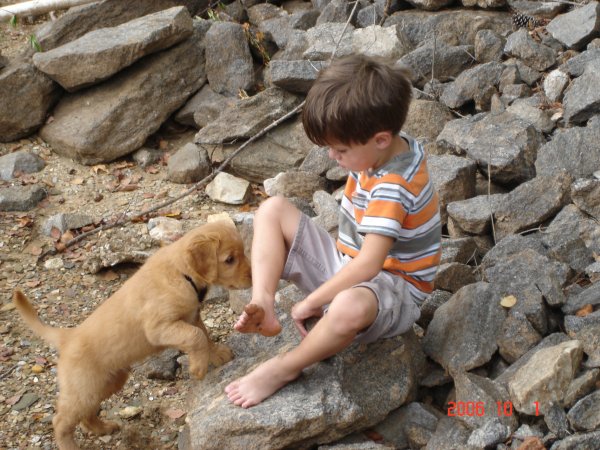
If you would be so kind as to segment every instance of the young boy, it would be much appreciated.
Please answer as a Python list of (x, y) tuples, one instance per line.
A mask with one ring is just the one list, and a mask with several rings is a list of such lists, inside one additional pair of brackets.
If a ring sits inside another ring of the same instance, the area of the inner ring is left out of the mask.
[[(253, 284), (252, 299), (234, 326), (237, 331), (272, 336), (282, 331), (274, 310), (275, 294), (279, 278), (290, 280), (309, 295), (292, 308), (291, 316), (303, 339), (297, 347), (265, 362), (245, 376), (229, 384), (224, 390), (231, 402), (245, 408), (256, 405), (299, 376), (304, 368), (340, 352), (355, 341), (366, 343), (407, 332), (419, 316), (419, 305), (430, 291), (440, 257), (441, 232), (438, 199), (428, 175), (423, 148), (415, 140), (399, 132), (405, 121), (411, 98), (411, 85), (402, 71), (372, 58), (357, 55), (340, 59), (321, 72), (307, 96), (303, 112), (303, 124), (308, 137), (316, 144), (329, 147), (329, 156), (350, 171), (341, 204), (337, 242), (282, 197), (271, 197), (260, 206), (255, 216), (251, 259)], [(312, 317), (322, 317), (308, 333), (305, 321)]]

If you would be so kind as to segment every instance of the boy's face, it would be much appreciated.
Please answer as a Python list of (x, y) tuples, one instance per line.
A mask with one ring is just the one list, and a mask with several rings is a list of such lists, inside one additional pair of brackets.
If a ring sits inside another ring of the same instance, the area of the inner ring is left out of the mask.
[(329, 158), (337, 161), (340, 166), (350, 171), (358, 172), (379, 167), (385, 161), (387, 154), (385, 150), (389, 147), (389, 139), (381, 139), (380, 132), (364, 144), (354, 143), (346, 144), (333, 140), (329, 144), (329, 150), (328, 154)]

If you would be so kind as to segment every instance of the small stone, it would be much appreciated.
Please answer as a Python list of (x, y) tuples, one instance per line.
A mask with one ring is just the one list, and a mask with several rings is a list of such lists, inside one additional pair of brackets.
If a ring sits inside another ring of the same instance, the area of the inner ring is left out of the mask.
[(53, 258), (49, 259), (44, 263), (44, 267), (47, 269), (52, 270), (60, 269), (64, 267), (64, 263), (62, 259), (63, 258), (56, 257), (58, 258)]
[(44, 370), (43, 366), (39, 365), (40, 364), (36, 364), (31, 367), (32, 374), (33, 373), (34, 373), (38, 374), (44, 372)]
[(13, 310), (16, 308), (15, 304), (11, 302), (11, 303), (6, 304), (4, 305), (0, 308), (0, 312), (5, 312)]
[(127, 406), (119, 411), (118, 414), (121, 418), (126, 419), (130, 419), (135, 417), (141, 414), (143, 410), (143, 408), (136, 406)]
[(14, 405), (13, 405), (12, 409), (16, 411), (20, 411), (28, 408), (32, 405), (39, 400), (39, 396), (37, 394), (28, 392), (24, 394), (18, 402)]

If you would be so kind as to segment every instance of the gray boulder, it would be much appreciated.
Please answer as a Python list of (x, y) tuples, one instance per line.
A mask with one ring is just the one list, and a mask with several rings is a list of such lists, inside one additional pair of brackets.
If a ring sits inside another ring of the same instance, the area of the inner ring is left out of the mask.
[(28, 174), (41, 171), (46, 165), (45, 161), (37, 155), (29, 152), (19, 151), (0, 156), (0, 179), (6, 181), (11, 179), (20, 174)]
[(197, 93), (193, 95), (181, 109), (175, 114), (174, 119), (178, 122), (192, 127), (201, 128), (216, 120), (223, 111), (229, 106), (235, 105), (239, 100), (234, 97), (227, 97), (221, 94), (215, 93), (209, 85), (205, 84)]
[(508, 234), (516, 233), (534, 228), (553, 216), (565, 206), (569, 199), (569, 190), (572, 179), (570, 175), (564, 172), (560, 172), (555, 175), (539, 175), (535, 178), (520, 185), (510, 192), (502, 197), (496, 209), (496, 232), (500, 239)]
[(14, 186), (3, 188), (0, 192), (0, 211), (27, 211), (32, 209), (42, 200), (47, 196), (47, 192), (45, 188), (39, 185), (29, 185), (25, 186)]
[(436, 101), (418, 99), (414, 99), (411, 103), (406, 121), (403, 126), (403, 131), (415, 138), (423, 145), (428, 154), (439, 154), (435, 142), (437, 137), (449, 121), (454, 120), (454, 117), (449, 108), (442, 104)]
[(167, 48), (189, 37), (193, 30), (191, 17), (186, 7), (176, 7), (145, 16), (112, 28), (104, 28), (90, 32), (78, 39), (51, 50), (34, 54), (33, 61), (36, 67), (70, 92), (95, 84), (108, 78), (137, 60), (147, 55)]
[(312, 85), (317, 76), (319, 71), (326, 65), (320, 61), (299, 60), (291, 61), (281, 60), (272, 60), (269, 65), (269, 76), (272, 84), (285, 90), (296, 93), (306, 94)]
[(36, 31), (36, 36), (43, 50), (47, 51), (65, 44), (81, 37), (91, 31), (108, 27), (114, 27), (134, 19), (179, 5), (184, 5), (192, 16), (208, 6), (209, 0), (132, 0), (125, 2), (118, 0), (106, 0), (101, 2), (95, 2), (71, 8), (55, 20), (47, 22)]
[(227, 106), (217, 119), (209, 123), (198, 132), (195, 137), (195, 142), (199, 144), (216, 144), (251, 137), (273, 122), (292, 110), (300, 103), (300, 99), (295, 95), (278, 88), (274, 87), (265, 90), (251, 97)]
[(491, 30), (484, 29), (477, 32), (474, 44), (475, 57), (478, 62), (483, 63), (494, 61), (500, 61), (503, 55), (503, 51), (506, 40), (503, 36)]
[(198, 182), (210, 174), (211, 170), (210, 160), (206, 149), (199, 147), (192, 143), (188, 143), (178, 150), (169, 158), (167, 168), (167, 179), (172, 182), (184, 184)]
[(509, 383), (510, 398), (515, 409), (520, 412), (531, 415), (540, 414), (546, 414), (553, 404), (562, 402), (568, 386), (575, 376), (582, 358), (582, 347), (580, 341), (572, 340), (554, 346), (538, 350), (533, 355), (530, 360), (517, 371)]
[(453, 417), (443, 417), (438, 421), (436, 429), (431, 438), (426, 445), (425, 450), (465, 450), (467, 443), (472, 430), (461, 420)]
[(542, 238), (542, 242), (548, 250), (548, 255), (556, 260), (568, 264), (575, 272), (580, 273), (584, 271), (588, 266), (594, 262), (594, 251), (586, 245), (589, 241), (589, 235), (597, 230), (598, 224), (582, 212), (573, 204), (569, 204), (562, 209), (552, 221), (544, 233)]
[(587, 449), (600, 448), (600, 431), (595, 431), (595, 432), (575, 434), (564, 439), (556, 442), (550, 447), (550, 450), (572, 450)]
[(448, 204), (454, 201), (463, 200), (475, 196), (475, 177), (476, 167), (475, 163), (467, 158), (451, 155), (433, 155), (428, 158), (428, 166), (432, 180), (439, 196), (442, 222), (445, 223), (447, 216), (446, 208)]
[(586, 66), (590, 63), (592, 63), (600, 58), (600, 48), (583, 51), (569, 59), (557, 69), (572, 77), (578, 77), (582, 75)]
[(448, 214), (458, 225), (463, 230), (472, 234), (486, 234), (491, 230), (492, 216), (496, 211), (496, 208), (504, 194), (493, 194), (491, 195), (482, 195), (463, 200), (450, 203), (447, 207)]
[(485, 28), (501, 34), (510, 28), (510, 16), (489, 11), (460, 9), (444, 11), (442, 15), (416, 9), (397, 11), (385, 20), (384, 26), (396, 26), (405, 34), (414, 48), (431, 39), (435, 36), (437, 42), (442, 42), (448, 45), (473, 45), (477, 32)]
[(451, 299), (439, 307), (436, 311), (423, 340), (423, 348), (426, 354), (445, 368), (451, 371), (462, 370), (466, 371), (480, 366), (488, 362), (498, 347), (496, 342), (499, 335), (506, 313), (500, 305), (500, 297), (491, 284), (479, 282), (464, 287), (454, 294)]
[(495, 87), (499, 83), (504, 67), (501, 63), (494, 61), (484, 64), (478, 65), (461, 73), (456, 79), (445, 87), (440, 100), (442, 102), (450, 108), (458, 108), (473, 100), (478, 110), (484, 110), (488, 109), (490, 98), (495, 91)]
[(585, 364), (588, 367), (600, 368), (600, 310), (582, 317), (576, 316), (565, 316), (565, 328), (566, 332), (571, 338), (576, 339), (582, 343), (583, 349), (588, 358)]
[[(346, 56), (352, 53), (352, 32), (354, 28), (351, 24), (346, 27), (344, 23), (338, 23), (333, 22), (318, 24), (314, 27), (307, 30), (306, 35), (307, 46), (303, 54), (303, 59), (310, 60), (324, 61), (329, 59), (335, 50), (336, 57), (341, 57)], [(340, 41), (338, 46), (338, 38), (342, 36)], [(342, 35), (344, 29), (347, 31)]]
[[(451, 46), (436, 41), (435, 48), (432, 39), (423, 44), (403, 56), (398, 60), (398, 64), (405, 66), (411, 69), (411, 81), (416, 86), (422, 88), (432, 77), (442, 82), (446, 82), (452, 80), (460, 75), (464, 70), (469, 68), (474, 62), (472, 57), (473, 49), (471, 45)], [(433, 60), (435, 54), (435, 64)]]
[[(246, 149), (231, 161), (229, 172), (253, 182), (262, 183), (266, 179), (274, 177), (280, 172), (284, 172), (293, 167), (298, 167), (303, 161), (314, 145), (308, 139), (302, 128), (301, 120), (297, 118), (296, 120), (285, 123), (272, 130), (265, 135), (247, 145)], [(212, 155), (213, 161), (219, 162), (233, 153), (240, 145), (224, 145), (216, 150)], [(311, 169), (306, 171), (315, 172)]]
[(250, 90), (255, 84), (253, 61), (243, 27), (239, 24), (231, 22), (214, 22), (206, 34), (205, 42), (206, 54), (206, 74), (211, 88), (217, 93), (233, 96), (237, 96), (240, 90)]
[(581, 210), (595, 218), (596, 220), (600, 220), (600, 180), (594, 179), (587, 179), (581, 178), (574, 181), (571, 186), (571, 198), (574, 204)]
[(600, 390), (598, 390), (593, 393), (588, 395), (577, 402), (569, 411), (567, 416), (572, 427), (578, 430), (592, 431), (600, 427)]
[(600, 3), (593, 1), (585, 5), (574, 9), (569, 12), (557, 17), (548, 24), (547, 31), (556, 39), (562, 43), (567, 47), (572, 48), (579, 49), (583, 47), (594, 38), (600, 36)]
[(522, 28), (508, 36), (504, 49), (505, 54), (521, 59), (526, 64), (536, 70), (543, 71), (555, 64), (557, 56), (555, 50), (534, 40), (529, 34), (527, 30)]
[(480, 114), (466, 119), (457, 119), (447, 123), (444, 129), (438, 137), (436, 142), (439, 147), (457, 154), (465, 154), (471, 159), (477, 162), (481, 171), (486, 174), (490, 171), (489, 175), (493, 181), (504, 184), (519, 183), (533, 178), (535, 173), (534, 164), (536, 160), (537, 151), (543, 140), (543, 134), (528, 122), (510, 113), (505, 112), (498, 114)]
[(586, 122), (587, 120), (600, 112), (600, 93), (594, 87), (600, 83), (600, 60), (597, 59), (587, 64), (582, 75), (574, 80), (564, 93), (563, 103), (564, 107), (564, 118), (566, 122), (573, 124), (578, 124)]
[[(261, 336), (239, 335), (229, 337), (229, 343), (236, 357), (231, 363), (209, 373), (193, 392), (185, 429), (180, 439), (180, 449), (265, 448), (303, 447), (331, 442), (355, 431), (374, 425), (384, 419), (389, 413), (414, 397), (418, 367), (422, 358), (417, 340), (412, 332), (399, 337), (384, 340), (365, 346), (354, 346), (331, 358), (306, 369), (300, 377), (263, 402), (249, 409), (233, 408), (223, 393), (223, 388), (231, 381), (249, 371), (258, 363), (288, 349), (299, 342), (299, 337), (288, 315), (288, 307), (283, 305), (277, 312), (284, 326), (281, 334), (273, 338), (265, 338)], [(293, 288), (286, 289), (280, 293), (282, 298), (302, 298), (303, 294)], [(366, 370), (374, 376), (364, 377)]]
[(566, 170), (575, 178), (590, 177), (597, 168), (597, 163), (600, 159), (600, 148), (597, 144), (600, 140), (600, 116), (591, 118), (585, 127), (575, 127), (557, 130), (550, 141), (538, 149), (538, 156), (534, 166), (538, 175), (551, 175), (561, 170)]
[(57, 100), (60, 94), (60, 89), (56, 83), (35, 68), (31, 63), (21, 62), (15, 62), (0, 70), (0, 120), (0, 142), (10, 142), (31, 134), (44, 124), (47, 113)]
[[(506, 389), (501, 385), (487, 378), (472, 373), (464, 372), (458, 372), (453, 375), (455, 386), (457, 403), (463, 403), (468, 410), (461, 417), (467, 424), (473, 428), (478, 428), (483, 426), (492, 419), (499, 419), (502, 424), (509, 427), (510, 430), (515, 430), (517, 426), (518, 422), (514, 415), (499, 417), (497, 411), (497, 402), (504, 403), (508, 397)], [(471, 402), (472, 409), (469, 404)]]
[(207, 24), (197, 23), (193, 37), (170, 49), (147, 57), (103, 83), (80, 92), (66, 95), (54, 110), (54, 121), (45, 125), (40, 131), (40, 135), (60, 155), (72, 158), (84, 164), (96, 164), (100, 162), (108, 162), (133, 151), (142, 146), (148, 136), (155, 132), (170, 115), (184, 104), (187, 99), (205, 83), (204, 66), (204, 50), (201, 43)]

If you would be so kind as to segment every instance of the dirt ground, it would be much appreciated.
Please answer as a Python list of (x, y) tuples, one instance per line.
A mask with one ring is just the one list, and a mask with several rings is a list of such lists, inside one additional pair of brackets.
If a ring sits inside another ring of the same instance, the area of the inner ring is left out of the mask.
[[(72, 326), (78, 324), (101, 302), (117, 290), (138, 267), (120, 265), (93, 275), (84, 268), (87, 254), (105, 238), (97, 233), (54, 257), (60, 259), (57, 268), (46, 268), (45, 261), (37, 262), (41, 253), (54, 247), (59, 238), (44, 235), (41, 228), (47, 219), (56, 213), (84, 213), (99, 221), (110, 221), (128, 211), (142, 211), (182, 192), (190, 186), (165, 182), (167, 156), (193, 138), (194, 130), (176, 130), (164, 128), (151, 138), (151, 144), (163, 151), (165, 156), (160, 162), (144, 169), (127, 157), (108, 164), (88, 167), (58, 156), (36, 135), (15, 142), (0, 144), (0, 156), (16, 151), (30, 151), (46, 160), (46, 169), (10, 182), (0, 182), (0, 189), (9, 185), (39, 183), (45, 185), (49, 194), (36, 208), (26, 212), (0, 212), (0, 378), (0, 449), (55, 448), (51, 424), (56, 396), (56, 352), (24, 326), (11, 304), (11, 292), (18, 286), (32, 299), (44, 321), (56, 326)], [(186, 412), (186, 395), (193, 385), (186, 370), (178, 370), (175, 381), (163, 381), (149, 379), (135, 367), (123, 391), (104, 402), (101, 414), (122, 424), (122, 430), (114, 435), (99, 437), (85, 434), (79, 429), (75, 437), (83, 449), (169, 449), (177, 447), (178, 432), (184, 424)], [(203, 193), (195, 193), (159, 212), (180, 220), (186, 230), (205, 220), (209, 215), (225, 211), (231, 214), (255, 209), (260, 197), (253, 197), (250, 204), (237, 207), (214, 203)], [(202, 315), (215, 340), (223, 340), (231, 331), (235, 316), (226, 299), (208, 300)], [(11, 56), (28, 43), (35, 24), (20, 23), (16, 28), (0, 23), (0, 52), (5, 56)], [(125, 228), (128, 236), (145, 236), (146, 223), (129, 223)], [(130, 412), (134, 417), (124, 418)]]

